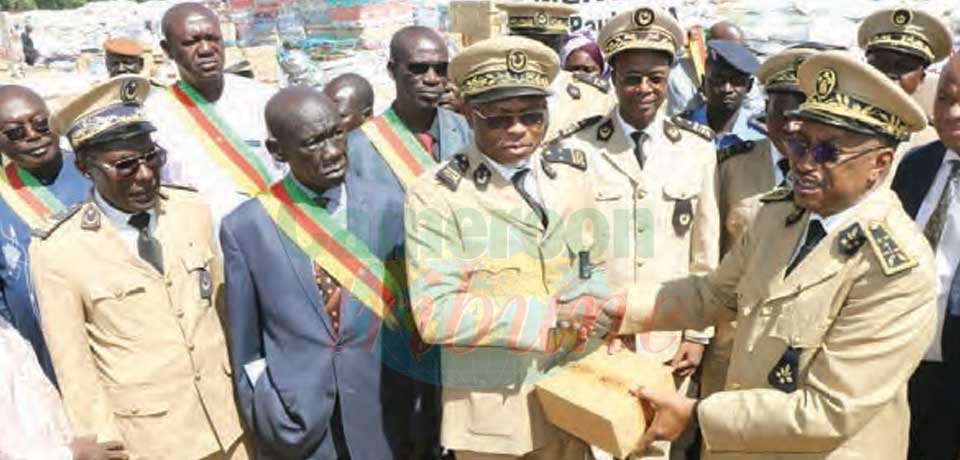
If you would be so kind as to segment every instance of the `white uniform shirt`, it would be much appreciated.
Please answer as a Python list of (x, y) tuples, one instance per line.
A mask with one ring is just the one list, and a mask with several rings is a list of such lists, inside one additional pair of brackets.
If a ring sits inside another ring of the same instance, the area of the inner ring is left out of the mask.
[[(133, 215), (120, 210), (107, 203), (97, 190), (94, 193), (94, 201), (97, 205), (105, 217), (118, 233), (121, 238), (134, 254), (139, 254), (137, 243), (139, 236), (139, 230), (129, 224), (129, 220)], [(156, 236), (157, 224), (157, 216), (154, 208), (146, 211), (150, 216), (148, 228), (148, 233), (152, 236)]]
[[(939, 242), (935, 249), (935, 264), (938, 288), (937, 299), (938, 324), (937, 333), (924, 358), (927, 361), (942, 361), (941, 338), (944, 318), (946, 311), (948, 298), (954, 274), (960, 260), (960, 209), (955, 206), (948, 211)], [(951, 150), (947, 150), (938, 172), (917, 213), (916, 220), (919, 231), (923, 231), (935, 209), (946, 184), (950, 168), (949, 160), (960, 160), (960, 155)]]
[[(191, 119), (184, 115), (179, 103), (168, 91), (153, 87), (144, 105), (147, 116), (157, 129), (153, 136), (154, 140), (168, 151), (167, 160), (162, 172), (162, 177), (165, 182), (195, 187), (211, 206), (217, 231), (222, 218), (249, 197), (243, 193), (227, 171), (206, 152)], [(225, 83), (222, 95), (212, 106), (217, 113), (254, 152), (261, 160), (272, 182), (283, 177), (287, 169), (286, 165), (273, 161), (265, 147), (265, 141), (268, 136), (264, 116), (265, 104), (276, 91), (270, 87), (253, 80), (229, 74), (224, 74)]]

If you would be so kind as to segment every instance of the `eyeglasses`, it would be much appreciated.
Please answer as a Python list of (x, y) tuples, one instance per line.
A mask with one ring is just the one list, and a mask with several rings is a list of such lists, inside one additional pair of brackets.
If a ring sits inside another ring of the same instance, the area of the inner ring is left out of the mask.
[(139, 171), (141, 164), (145, 165), (149, 168), (153, 169), (162, 166), (165, 162), (166, 150), (156, 144), (151, 150), (139, 156), (122, 159), (111, 163), (98, 163), (99, 166), (106, 168), (113, 169), (118, 177), (123, 178), (129, 178), (135, 175)]
[(806, 156), (808, 151), (812, 154), (814, 162), (819, 164), (836, 163), (841, 153), (848, 153), (853, 155), (844, 158), (842, 162), (846, 162), (868, 153), (884, 148), (882, 145), (870, 147), (866, 149), (858, 151), (854, 150), (842, 150), (838, 147), (832, 144), (826, 143), (818, 143), (811, 146), (805, 140), (795, 137), (791, 137), (786, 139), (785, 143), (788, 154), (796, 158), (800, 159)]
[(432, 68), (435, 74), (442, 77), (447, 77), (448, 63), (446, 62), (435, 62), (431, 63), (423, 62), (418, 63), (407, 63), (407, 69), (411, 74), (418, 75), (424, 75)]
[(541, 126), (545, 123), (547, 114), (545, 110), (529, 112), (517, 115), (491, 116), (487, 116), (476, 110), (472, 111), (479, 119), (483, 120), (487, 127), (494, 130), (503, 130), (511, 127), (518, 122), (527, 127)]
[[(27, 138), (27, 131), (26, 124), (21, 124), (2, 130), (3, 135), (11, 142), (19, 142)], [(49, 119), (46, 115), (32, 120), (29, 122), (33, 129), (33, 131), (39, 134), (48, 134), (50, 131)]]

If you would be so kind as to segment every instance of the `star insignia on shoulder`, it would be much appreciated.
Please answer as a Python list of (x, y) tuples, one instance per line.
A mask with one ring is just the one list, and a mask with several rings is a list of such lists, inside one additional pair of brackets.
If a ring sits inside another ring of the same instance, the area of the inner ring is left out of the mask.
[(870, 244), (879, 261), (883, 271), (886, 276), (891, 276), (917, 266), (918, 262), (909, 254), (904, 250), (899, 242), (890, 231), (886, 224), (881, 221), (871, 221), (867, 226), (866, 237)]
[(451, 191), (456, 191), (462, 178), (469, 166), (469, 162), (464, 154), (457, 154), (445, 163), (437, 172), (435, 176), (439, 182)]
[(579, 149), (569, 148), (553, 147), (542, 153), (542, 160), (552, 163), (562, 163), (584, 171), (587, 169), (587, 163), (585, 151)]
[(680, 128), (693, 133), (708, 141), (713, 141), (715, 137), (715, 132), (707, 126), (689, 120), (680, 115), (671, 117), (671, 121)]
[(717, 163), (719, 164), (734, 156), (749, 152), (754, 148), (755, 144), (753, 141), (748, 140), (746, 141), (740, 141), (723, 148), (717, 150)]

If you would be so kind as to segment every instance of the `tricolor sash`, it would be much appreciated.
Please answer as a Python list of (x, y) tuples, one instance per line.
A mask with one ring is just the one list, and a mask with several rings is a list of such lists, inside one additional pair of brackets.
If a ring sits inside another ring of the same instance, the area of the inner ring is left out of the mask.
[(400, 285), (384, 264), (363, 242), (334, 220), (326, 211), (316, 204), (288, 176), (258, 196), (259, 201), (278, 228), (311, 259), (337, 280), (343, 288), (347, 289), (359, 300), (369, 307), (373, 313), (392, 322), (396, 316), (389, 308), (398, 308), (397, 302), (403, 301)]
[(271, 181), (266, 168), (259, 158), (250, 148), (216, 112), (210, 104), (192, 88), (182, 82), (178, 82), (168, 88), (187, 118), (194, 123), (188, 123), (202, 144), (207, 155), (228, 172), (239, 188), (249, 195), (254, 195), (266, 190)]
[(361, 126), (361, 130), (367, 137), (389, 166), (405, 190), (421, 175), (431, 167), (437, 164), (429, 152), (425, 150), (423, 146), (390, 108), (380, 116), (375, 117)]
[(32, 230), (43, 226), (48, 218), (64, 209), (64, 205), (47, 187), (43, 185), (30, 173), (10, 163), (3, 169), (3, 173), (0, 179), (0, 197)]

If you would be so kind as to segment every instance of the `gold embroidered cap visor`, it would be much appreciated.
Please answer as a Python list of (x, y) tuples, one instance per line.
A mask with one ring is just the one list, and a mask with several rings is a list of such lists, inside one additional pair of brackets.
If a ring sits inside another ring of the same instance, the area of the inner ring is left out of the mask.
[(764, 85), (764, 89), (768, 92), (774, 92), (778, 91), (802, 93), (798, 81), (797, 72), (800, 65), (805, 59), (816, 52), (816, 50), (803, 48), (805, 49), (787, 49), (768, 58), (760, 65), (756, 73), (757, 79)]
[(788, 114), (802, 119), (823, 123), (862, 134), (882, 136), (897, 142), (906, 140), (910, 133), (922, 130), (926, 125), (926, 119), (923, 111), (915, 101), (898, 86), (873, 67), (844, 51), (826, 51), (812, 55), (800, 65), (798, 72), (799, 84), (807, 98), (798, 109)]
[(150, 89), (149, 81), (139, 76), (121, 75), (99, 84), (71, 101), (51, 117), (51, 129), (59, 135), (65, 136), (75, 150), (93, 145), (134, 136), (155, 131), (155, 127), (147, 119), (142, 109), (142, 104)]
[(555, 52), (548, 47), (534, 40), (518, 36), (506, 36), (493, 38), (481, 41), (464, 49), (452, 59), (449, 72), (467, 102), (488, 102), (512, 97), (531, 96), (549, 96), (551, 83), (559, 72), (559, 59)]
[(942, 20), (922, 10), (916, 9), (897, 8), (893, 9), (882, 9), (865, 18), (858, 31), (858, 46), (866, 50), (877, 49), (887, 49), (917, 56), (924, 60), (927, 65), (944, 59), (951, 53), (952, 41), (950, 30)]
[(600, 30), (598, 42), (605, 60), (610, 61), (613, 56), (620, 52), (633, 49), (662, 51), (667, 53), (674, 58), (685, 43), (685, 33), (679, 24), (669, 12), (660, 8), (652, 7), (641, 7), (619, 13)]
[(568, 33), (570, 16), (576, 12), (575, 8), (564, 5), (545, 3), (500, 3), (495, 6), (507, 14), (507, 25), (510, 30), (516, 33), (523, 34), (529, 33), (551, 35)]

